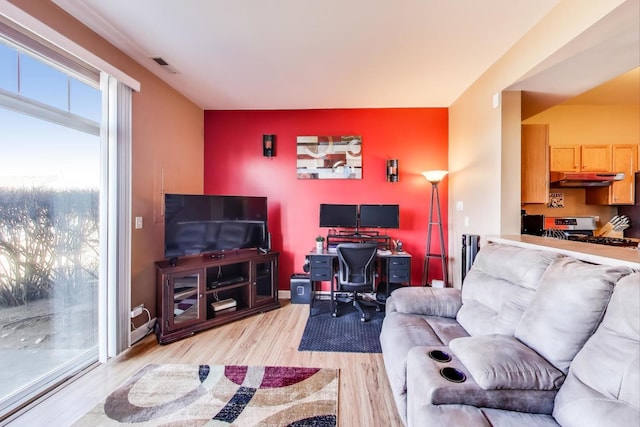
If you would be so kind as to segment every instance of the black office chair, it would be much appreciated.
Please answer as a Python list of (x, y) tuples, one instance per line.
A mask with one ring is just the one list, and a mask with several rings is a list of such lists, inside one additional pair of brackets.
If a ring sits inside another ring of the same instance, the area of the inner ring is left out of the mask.
[[(363, 293), (375, 292), (375, 261), (377, 250), (377, 245), (369, 243), (346, 243), (337, 245), (337, 252), (339, 265), (339, 269), (335, 276), (336, 284), (335, 286), (336, 292), (351, 294), (350, 298), (345, 301), (352, 302), (361, 315), (361, 321), (365, 322), (367, 318), (366, 314), (362, 305), (363, 302), (358, 294)], [(337, 299), (334, 290), (334, 285), (331, 289), (332, 314), (335, 318), (338, 314)], [(379, 311), (379, 305), (373, 304)]]

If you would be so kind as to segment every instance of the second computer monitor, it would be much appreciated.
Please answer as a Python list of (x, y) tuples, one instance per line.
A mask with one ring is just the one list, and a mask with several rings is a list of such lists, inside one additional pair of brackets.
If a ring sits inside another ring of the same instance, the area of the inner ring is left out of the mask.
[(391, 229), (399, 228), (399, 205), (383, 205), (361, 204), (359, 208), (359, 226), (362, 228), (393, 228)]

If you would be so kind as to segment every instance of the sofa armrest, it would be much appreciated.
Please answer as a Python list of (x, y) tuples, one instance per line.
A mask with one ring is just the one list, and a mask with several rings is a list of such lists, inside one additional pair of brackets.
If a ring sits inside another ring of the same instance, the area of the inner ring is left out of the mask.
[(411, 287), (397, 288), (387, 300), (386, 309), (387, 313), (395, 312), (452, 318), (455, 318), (462, 304), (461, 289), (451, 288)]
[[(534, 389), (524, 390), (495, 389), (485, 390), (476, 382), (471, 373), (461, 362), (457, 355), (450, 350), (444, 349), (452, 359), (448, 362), (439, 362), (432, 359), (429, 355), (432, 350), (443, 350), (443, 346), (428, 346), (424, 347), (414, 347), (409, 351), (407, 359), (407, 385), (406, 389), (408, 414), (417, 407), (427, 405), (468, 405), (480, 408), (490, 408), (539, 414), (552, 414), (557, 390), (538, 390)], [(466, 378), (459, 382), (450, 381), (445, 378), (443, 368), (453, 368), (464, 374)]]

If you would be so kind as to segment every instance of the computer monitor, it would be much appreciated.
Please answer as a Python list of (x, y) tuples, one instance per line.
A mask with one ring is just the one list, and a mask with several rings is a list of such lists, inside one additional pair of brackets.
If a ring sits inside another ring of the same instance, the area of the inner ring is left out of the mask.
[(357, 228), (357, 220), (358, 218), (357, 205), (345, 204), (320, 204), (319, 226), (323, 227)]
[(390, 228), (395, 229), (399, 228), (399, 205), (396, 204), (392, 205), (383, 205), (361, 204), (359, 217), (360, 219), (359, 226), (362, 228)]

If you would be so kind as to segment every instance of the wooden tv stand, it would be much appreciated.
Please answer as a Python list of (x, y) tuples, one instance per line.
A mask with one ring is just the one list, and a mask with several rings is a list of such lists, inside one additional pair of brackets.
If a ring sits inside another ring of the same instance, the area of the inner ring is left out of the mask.
[(165, 260), (156, 262), (157, 277), (158, 319), (155, 330), (159, 344), (166, 344), (194, 334), (200, 331), (231, 322), (251, 315), (281, 307), (278, 300), (278, 252), (261, 253), (255, 250), (228, 251), (220, 256), (203, 255), (181, 258), (176, 261)]

